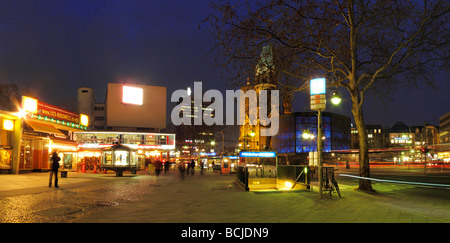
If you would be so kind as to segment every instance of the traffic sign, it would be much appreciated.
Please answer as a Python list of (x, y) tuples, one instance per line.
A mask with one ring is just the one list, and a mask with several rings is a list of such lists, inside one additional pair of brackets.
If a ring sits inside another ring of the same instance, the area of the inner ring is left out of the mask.
[(322, 95), (311, 95), (310, 103), (311, 107), (310, 106), (311, 110), (325, 110), (326, 108), (326, 95), (324, 94)]
[(311, 110), (325, 110), (326, 108), (326, 79), (324, 78), (318, 78), (316, 79), (312, 79), (310, 82), (310, 92), (311, 98), (310, 100)]

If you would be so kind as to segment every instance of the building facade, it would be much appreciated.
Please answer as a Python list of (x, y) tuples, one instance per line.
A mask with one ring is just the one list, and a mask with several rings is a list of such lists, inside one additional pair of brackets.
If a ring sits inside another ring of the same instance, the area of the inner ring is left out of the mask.
[(84, 132), (79, 132), (75, 133), (75, 139), (78, 145), (78, 156), (88, 169), (93, 169), (93, 165), (99, 162), (102, 151), (102, 149), (110, 147), (116, 143), (124, 145), (135, 151), (137, 155), (138, 169), (145, 169), (148, 164), (157, 160), (164, 161), (172, 160), (170, 159), (175, 157), (175, 134), (163, 133), (149, 133), (127, 132), (115, 131), (117, 132), (105, 131), (88, 131)]
[(100, 131), (106, 130), (111, 131), (144, 132), (159, 132), (166, 128), (166, 87), (145, 85), (132, 85), (117, 83), (108, 83), (106, 99), (104, 103), (96, 102), (93, 89), (86, 87), (82, 87), (78, 89), (78, 112), (85, 114), (92, 114), (89, 130)]
[(75, 138), (78, 145), (78, 156), (83, 162), (88, 169), (92, 169), (94, 164), (100, 163), (100, 159), (102, 148), (109, 147), (116, 143), (130, 147), (136, 153), (140, 169), (157, 160), (164, 162), (170, 160), (175, 160), (176, 156), (175, 151), (175, 134), (162, 132), (166, 127), (166, 87), (143, 85), (134, 85), (115, 83), (108, 83), (106, 99), (104, 103), (97, 103), (94, 96), (94, 90), (87, 87), (82, 87), (78, 89), (78, 111), (92, 114), (91, 122), (88, 131), (77, 132)]
[[(317, 112), (294, 112), (289, 114), (285, 114), (281, 116), (279, 133), (273, 137), (273, 148), (276, 149), (279, 154), (284, 154), (291, 157), (289, 160), (291, 161), (298, 160), (293, 163), (306, 162), (306, 158), (310, 152), (317, 152)], [(350, 149), (351, 138), (350, 133), (350, 127), (351, 121), (349, 117), (329, 112), (322, 112), (323, 130), (323, 152), (330, 153), (336, 150), (345, 150)]]
[(447, 112), (447, 113), (440, 117), (439, 120), (439, 139), (441, 144), (445, 144), (450, 143), (450, 112)]
[(27, 171), (48, 171), (50, 168), (50, 159), (52, 151), (57, 151), (61, 159), (61, 168), (70, 168), (77, 163), (77, 144), (74, 138), (74, 133), (87, 130), (89, 119), (88, 115), (76, 113), (51, 105), (30, 97), (23, 96), (21, 106), (17, 112), (6, 114), (2, 113), (2, 120), (10, 123), (5, 130), (12, 129), (7, 133), (1, 132), (2, 147), (1, 156), (2, 160), (0, 169), (4, 173), (9, 173), (16, 174)]
[[(380, 125), (366, 125), (366, 127), (368, 138), (368, 144), (369, 148), (383, 148), (388, 147), (390, 142), (389, 139), (389, 128), (383, 127)], [(359, 149), (359, 135), (355, 125), (351, 123), (351, 149)]]
[[(176, 147), (179, 152), (179, 159), (188, 161), (192, 160), (196, 161), (201, 158), (218, 155), (216, 147), (220, 144), (216, 143), (216, 138), (215, 134), (218, 128), (215, 125), (209, 126), (204, 123), (202, 119), (202, 125), (195, 125), (194, 121), (199, 113), (202, 116), (210, 114), (214, 117), (214, 112), (212, 108), (207, 108), (212, 102), (202, 102), (201, 107), (197, 107), (194, 102), (194, 97), (188, 97), (183, 101), (187, 103), (183, 103), (179, 102), (176, 109), (180, 109), (180, 111), (189, 114), (191, 125), (183, 124), (176, 126)], [(205, 114), (204, 111), (210, 111)], [(201, 108), (201, 111), (197, 110)]]

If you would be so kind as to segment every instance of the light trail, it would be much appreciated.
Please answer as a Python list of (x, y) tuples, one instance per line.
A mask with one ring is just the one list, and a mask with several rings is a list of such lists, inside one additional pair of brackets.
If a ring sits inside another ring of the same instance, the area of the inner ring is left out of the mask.
[(355, 178), (359, 179), (370, 180), (375, 181), (392, 183), (407, 184), (415, 185), (428, 186), (447, 187), (449, 187), (450, 189), (450, 185), (444, 184), (425, 183), (417, 182), (398, 181), (394, 180), (388, 180), (365, 177), (362, 177), (353, 175), (345, 174), (339, 174), (339, 176), (343, 176)]

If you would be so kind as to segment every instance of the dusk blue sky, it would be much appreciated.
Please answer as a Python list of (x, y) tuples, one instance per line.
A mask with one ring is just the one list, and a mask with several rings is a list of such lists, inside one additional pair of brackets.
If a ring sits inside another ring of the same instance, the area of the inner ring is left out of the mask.
[[(224, 70), (215, 65), (216, 52), (212, 51), (215, 41), (208, 33), (205, 24), (199, 30), (199, 23), (211, 13), (207, 0), (81, 0), (74, 1), (56, 0), (51, 1), (35, 0), (0, 0), (0, 83), (15, 83), (21, 88), (27, 88), (36, 93), (37, 98), (53, 105), (72, 103), (76, 101), (76, 89), (85, 86), (94, 88), (98, 102), (104, 102), (108, 82), (126, 82), (167, 87), (168, 102), (173, 91), (192, 86), (194, 81), (203, 81), (204, 89), (231, 89)], [(397, 90), (391, 101), (385, 98), (367, 99), (364, 111), (366, 123), (392, 127), (396, 121), (401, 121), (408, 125), (422, 125), (426, 122), (438, 125), (439, 117), (450, 111), (450, 83), (447, 76), (435, 82), (438, 89), (433, 90), (426, 87)], [(296, 111), (306, 111), (310, 98), (306, 95), (297, 95), (294, 105)], [(330, 104), (328, 110), (350, 116), (350, 101), (345, 99), (340, 107), (332, 108)], [(347, 91), (341, 90), (342, 95)]]

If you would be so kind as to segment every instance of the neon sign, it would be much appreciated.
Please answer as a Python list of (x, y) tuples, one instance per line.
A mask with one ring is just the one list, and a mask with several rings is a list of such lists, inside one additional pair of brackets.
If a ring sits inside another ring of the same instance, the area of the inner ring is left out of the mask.
[(240, 158), (241, 157), (256, 157), (267, 158), (271, 158), (276, 157), (276, 152), (270, 151), (253, 152), (247, 151), (243, 151), (239, 153)]

